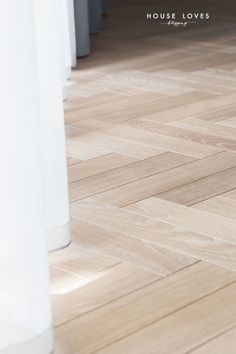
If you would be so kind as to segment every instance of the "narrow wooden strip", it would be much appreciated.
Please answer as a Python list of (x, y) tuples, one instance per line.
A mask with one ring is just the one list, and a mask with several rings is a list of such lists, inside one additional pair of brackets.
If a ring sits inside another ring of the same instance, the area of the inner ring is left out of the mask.
[(67, 148), (67, 154), (71, 157), (82, 160), (87, 160), (111, 153), (111, 151), (107, 149), (100, 147), (95, 147), (89, 144), (84, 143), (76, 140), (74, 139), (67, 139), (67, 144), (66, 142)]
[(69, 187), (70, 193), (70, 200), (73, 201), (87, 197), (134, 181), (145, 178), (145, 177), (162, 172), (175, 167), (192, 161), (192, 158), (168, 152), (142, 161), (138, 161), (128, 165), (119, 168), (104, 172), (99, 174), (82, 180), (71, 183)]
[(157, 133), (153, 133), (145, 131), (141, 131), (135, 128), (125, 127), (121, 125), (116, 124), (115, 126), (108, 126), (108, 128), (103, 130), (103, 134), (117, 136), (123, 139), (133, 141), (137, 143), (145, 145), (154, 147), (160, 149), (166, 150), (197, 158), (201, 158), (212, 155), (223, 150), (209, 145), (206, 145), (172, 137), (163, 136)]
[(192, 207), (199, 210), (205, 210), (212, 213), (226, 217), (234, 219), (236, 219), (236, 200), (228, 198), (226, 198), (223, 196), (217, 196), (215, 197), (193, 205)]
[(100, 272), (117, 264), (120, 262), (118, 259), (107, 255), (101, 254), (93, 248), (83, 247), (72, 242), (69, 246), (62, 250), (58, 250), (57, 252), (50, 253), (49, 257), (50, 263), (53, 266), (61, 269), (69, 273), (72, 273), (76, 275), (85, 277), (95, 273)]
[(159, 94), (147, 92), (145, 94), (128, 97), (116, 95), (116, 99), (111, 101), (99, 104), (94, 107), (90, 105), (82, 109), (80, 107), (71, 111), (66, 113), (66, 122), (76, 122), (81, 120), (95, 118), (96, 120), (99, 116), (99, 119), (109, 117), (122, 117), (129, 112), (132, 114), (139, 111), (146, 110), (150, 110), (152, 106), (152, 112), (158, 104), (157, 101), (164, 96)]
[(230, 104), (223, 105), (220, 107), (213, 108), (204, 112), (203, 112), (193, 115), (194, 118), (207, 121), (217, 122), (220, 124), (225, 120), (229, 119), (234, 116), (236, 115), (236, 111), (235, 104), (233, 103), (228, 103)]
[(231, 137), (231, 139), (219, 136), (209, 134), (192, 130), (164, 124), (152, 121), (150, 121), (140, 118), (142, 119), (130, 120), (122, 123), (122, 125), (129, 126), (142, 130), (153, 132), (155, 132), (163, 136), (172, 137), (186, 140), (202, 144), (211, 145), (216, 147), (220, 149), (226, 149), (236, 151), (236, 136), (234, 140)]
[(136, 159), (129, 157), (112, 153), (110, 154), (101, 156), (94, 159), (89, 160), (79, 164), (74, 164), (68, 168), (68, 172), (69, 182), (75, 181), (90, 177), (119, 167), (127, 165), (136, 161)]
[[(75, 144), (77, 140), (80, 144), (85, 144), (90, 146), (92, 150), (96, 151), (103, 150), (109, 151), (118, 154), (128, 156), (133, 158), (142, 160), (143, 159), (161, 154), (166, 151), (152, 147), (141, 145), (132, 141), (130, 141), (114, 136), (106, 135), (97, 130), (95, 125), (94, 131), (90, 131), (86, 130), (84, 134), (79, 136), (78, 138), (74, 137)], [(78, 135), (78, 131), (74, 129), (74, 135)]]
[(190, 351), (189, 354), (207, 354), (212, 353), (217, 354), (221, 354), (227, 351), (227, 354), (235, 354), (236, 350), (236, 339), (235, 341), (236, 335), (236, 329), (235, 327), (229, 330), (225, 329), (223, 333), (216, 337), (199, 347)]
[(206, 212), (201, 211), (157, 198), (150, 198), (131, 205), (127, 206), (127, 210), (131, 210), (141, 214), (153, 217), (160, 221), (169, 223), (177, 227), (181, 227), (191, 231), (199, 233), (218, 239), (236, 244), (236, 236), (235, 232), (236, 228), (236, 221), (234, 220)]
[(236, 128), (236, 116), (235, 118), (236, 113), (236, 111), (234, 115), (234, 116), (224, 120), (221, 120), (219, 123), (219, 125), (225, 126), (229, 127)]
[(177, 203), (188, 206), (190, 206), (194, 204), (213, 197), (220, 194), (224, 193), (236, 187), (236, 167), (234, 167), (206, 177), (190, 183), (157, 195), (157, 197)]
[[(196, 302), (157, 322), (106, 348), (97, 352), (103, 354), (113, 354), (117, 353), (132, 354), (142, 354), (144, 353), (155, 354), (158, 347), (158, 353), (180, 354), (188, 352), (195, 346), (220, 334), (222, 330), (230, 329), (232, 325), (236, 325), (236, 308), (234, 300), (236, 293), (236, 283), (227, 286), (216, 292), (207, 296)], [(225, 342), (225, 349), (227, 348)]]
[(175, 168), (165, 172), (122, 186), (100, 194), (96, 196), (96, 200), (106, 202), (118, 206), (124, 206), (138, 201), (147, 198), (167, 191), (197, 180), (206, 176), (214, 174), (228, 168), (235, 166), (236, 160), (236, 154), (228, 152), (224, 152), (219, 154)]
[[(135, 237), (146, 243), (152, 243), (148, 246), (156, 250), (155, 246), (160, 247), (164, 247), (178, 253), (175, 257), (181, 257), (181, 254), (188, 257), (193, 257), (217, 265), (225, 267), (229, 269), (236, 270), (236, 248), (229, 243), (201, 234), (155, 220), (145, 215), (137, 214), (125, 209), (121, 209), (107, 205), (95, 203), (93, 200), (74, 203), (71, 208), (71, 214), (74, 218), (83, 220), (127, 235), (126, 245), (130, 237)], [(162, 256), (163, 260), (165, 263), (165, 260)]]
[[(149, 325), (155, 321), (159, 321), (169, 315), (228, 284), (235, 279), (235, 273), (219, 268), (207, 265), (203, 263), (199, 263), (171, 275), (119, 299), (96, 310), (56, 328), (55, 333), (57, 346), (57, 350), (61, 350), (67, 353), (75, 353), (79, 350), (84, 354), (93, 353), (111, 344), (124, 337), (132, 338), (131, 334)], [(172, 331), (165, 343), (172, 343), (173, 329), (174, 327), (177, 335), (181, 329), (180, 323), (182, 323), (181, 318), (176, 325), (166, 328), (167, 332)], [(228, 298), (227, 295), (225, 316), (229, 316), (228, 321), (232, 321), (234, 314), (229, 315)], [(158, 337), (155, 333), (152, 338), (149, 338), (149, 345), (151, 349), (151, 343), (155, 344)], [(132, 342), (129, 350), (135, 352), (138, 350), (138, 345)], [(111, 352), (109, 346), (108, 353), (123, 353), (123, 350), (115, 350)], [(149, 353), (146, 346), (142, 352), (143, 347), (138, 344), (142, 353)], [(196, 322), (192, 320), (186, 324), (194, 326)], [(203, 306), (206, 315), (212, 315), (208, 310)], [(235, 302), (233, 296), (231, 296), (231, 303)], [(185, 329), (182, 334), (187, 338)], [(222, 298), (222, 306), (224, 306), (224, 302)], [(218, 300), (214, 303), (218, 306)], [(203, 323), (200, 319), (197, 323)], [(158, 346), (155, 346), (155, 353)], [(232, 292), (227, 294), (233, 295)]]
[(232, 199), (236, 199), (236, 189), (232, 189), (234, 190), (228, 192), (222, 195), (224, 196), (224, 197)]
[(74, 273), (69, 273), (55, 266), (51, 266), (50, 269), (50, 288), (51, 294), (61, 294), (69, 289), (77, 288), (83, 279), (84, 278)]
[(236, 128), (224, 126), (220, 125), (216, 123), (193, 118), (187, 118), (185, 119), (179, 120), (175, 122), (171, 122), (170, 125), (187, 129), (195, 131), (209, 134), (234, 140), (236, 140)]
[(122, 263), (98, 273), (92, 273), (89, 275), (80, 279), (77, 279), (77, 283), (72, 281), (62, 284), (61, 287), (54, 288), (52, 299), (53, 305), (54, 325), (57, 326), (68, 321), (70, 321), (77, 317), (85, 314), (107, 304), (108, 303), (153, 282), (161, 277), (156, 274), (151, 273), (128, 263)]
[(145, 119), (157, 121), (166, 123), (167, 122), (172, 122), (186, 117), (205, 112), (208, 110), (215, 109), (219, 107), (225, 106), (227, 104), (231, 104), (235, 101), (236, 97), (236, 92), (224, 94), (222, 95), (218, 95), (212, 98), (207, 98), (198, 102), (191, 103), (185, 105), (184, 109), (180, 107), (169, 109), (159, 114), (145, 115)]
[(150, 244), (136, 237), (130, 237), (126, 234), (99, 226), (93, 223), (84, 221), (80, 219), (73, 217), (71, 223), (73, 241), (84, 247), (90, 247), (95, 248), (100, 252), (117, 258), (123, 261), (127, 261), (149, 271), (156, 273), (159, 275), (167, 275), (197, 261), (189, 257), (185, 256), (160, 246), (154, 247)]
[(80, 163), (81, 162), (83, 161), (78, 159), (77, 159), (70, 156), (67, 156), (67, 165), (69, 166)]

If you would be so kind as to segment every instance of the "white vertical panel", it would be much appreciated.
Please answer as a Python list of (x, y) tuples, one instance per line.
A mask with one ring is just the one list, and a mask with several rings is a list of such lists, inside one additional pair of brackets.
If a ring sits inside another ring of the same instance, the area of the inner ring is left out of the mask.
[(49, 249), (54, 250), (66, 246), (70, 241), (69, 226), (68, 187), (66, 164), (64, 117), (60, 84), (60, 59), (58, 55), (56, 41), (56, 23), (54, 9), (54, 0), (33, 0), (34, 6), (35, 30), (35, 35), (37, 46), (37, 55), (40, 90), (40, 112), (42, 123), (43, 150), (44, 184), (46, 225), (48, 233)]
[(41, 133), (40, 126), (37, 73), (34, 37), (32, 0), (12, 0), (2, 2), (0, 14), (0, 39), (1, 45), (0, 68), (0, 95), (1, 99), (0, 108), (1, 123), (0, 136), (0, 159), (1, 163), (0, 184), (0, 213), (1, 217), (0, 230), (0, 354), (48, 354), (52, 349), (51, 322), (51, 311), (50, 307), (46, 231), (44, 227), (43, 202)]
[(76, 55), (76, 47), (75, 30), (75, 26), (74, 7), (74, 0), (67, 0), (68, 9), (69, 27), (70, 42), (71, 58), (71, 63), (72, 67), (76, 67), (77, 62)]
[(71, 66), (72, 68), (71, 55), (70, 43), (69, 30), (68, 15), (67, 0), (54, 0), (54, 9), (56, 17), (56, 31), (57, 37), (56, 39), (60, 62), (61, 83), (63, 95), (63, 99), (67, 98), (66, 86), (66, 82), (71, 76)]

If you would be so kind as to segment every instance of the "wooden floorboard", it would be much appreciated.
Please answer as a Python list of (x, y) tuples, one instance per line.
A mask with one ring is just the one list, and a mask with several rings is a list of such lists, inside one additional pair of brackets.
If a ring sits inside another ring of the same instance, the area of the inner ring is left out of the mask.
[[(199, 263), (171, 275), (144, 287), (83, 316), (81, 316), (61, 326), (57, 327), (55, 333), (59, 345), (65, 352), (72, 353), (78, 348), (84, 353), (92, 353), (114, 343), (114, 348), (117, 344), (118, 348), (112, 349), (109, 347), (103, 351), (109, 353), (137, 352), (141, 353), (145, 353), (152, 349), (155, 354), (156, 352), (155, 340), (159, 345), (165, 335), (167, 347), (171, 349), (171, 344), (178, 336), (180, 331), (182, 340), (185, 337), (187, 341), (191, 341), (186, 334), (185, 330), (181, 330), (182, 321), (180, 317), (178, 324), (167, 326), (166, 324), (162, 327), (167, 331), (160, 332), (161, 336), (153, 335), (152, 323), (161, 324), (170, 321), (176, 313), (182, 315), (182, 311), (191, 309), (191, 305), (197, 304), (199, 310), (204, 313), (205, 307), (201, 309), (201, 299), (208, 299), (207, 305), (208, 305), (212, 295), (214, 300), (214, 293), (220, 289), (235, 281), (235, 274), (230, 272), (207, 265), (203, 263)], [(235, 321), (234, 314), (235, 310), (234, 301), (231, 292), (221, 294), (219, 290), (220, 297), (219, 301), (215, 301), (211, 304), (215, 307), (215, 317), (217, 318), (217, 309), (220, 299), (223, 307), (223, 295), (228, 297), (226, 303), (227, 309), (225, 313), (224, 318), (227, 324), (231, 321)], [(141, 337), (138, 336), (139, 330), (148, 330), (150, 325), (152, 331), (149, 335), (150, 341), (145, 341), (147, 336)], [(201, 326), (201, 321), (199, 321), (197, 316), (196, 321), (190, 322), (191, 326), (190, 331), (197, 325)], [(131, 346), (125, 348), (125, 343), (122, 347), (122, 342), (129, 341), (129, 337), (132, 342)], [(225, 325), (219, 321), (213, 328), (222, 327)], [(141, 341), (133, 341), (133, 337), (137, 331), (136, 337)], [(210, 308), (206, 313), (204, 319), (208, 313), (212, 315)], [(176, 325), (176, 334), (172, 340)], [(183, 325), (188, 323), (187, 318)], [(234, 309), (233, 314), (229, 312)]]
[[(214, 237), (214, 233), (206, 232), (205, 228), (195, 227), (191, 224), (191, 229), (187, 227), (187, 223), (180, 223), (180, 221), (172, 224), (166, 222), (167, 218), (156, 219), (144, 211), (138, 214), (133, 212), (132, 206), (122, 209), (101, 203), (97, 203), (92, 200), (88, 201), (84, 201), (73, 204), (71, 210), (71, 215), (74, 220), (82, 220), (93, 224), (95, 229), (99, 232), (100, 228), (105, 228), (104, 233), (108, 229), (111, 234), (115, 235), (114, 231), (118, 231), (126, 238), (126, 242), (122, 247), (124, 250), (129, 248), (129, 243), (133, 244), (133, 239), (136, 239), (137, 246), (142, 240), (144, 249), (148, 249), (158, 251), (158, 247), (161, 254), (156, 262), (159, 267), (163, 258), (163, 267), (167, 268), (171, 261), (171, 257), (169, 261), (163, 257), (166, 251), (163, 247), (181, 254), (178, 257), (173, 257), (173, 267), (175, 262), (178, 267), (177, 259), (181, 260), (181, 255), (193, 257), (217, 265), (225, 267), (229, 269), (236, 270), (236, 248), (219, 238)], [(109, 247), (115, 239), (111, 238), (107, 244), (107, 251), (109, 254)], [(80, 236), (82, 244), (86, 245), (89, 241)], [(188, 258), (183, 257), (183, 261), (188, 261)], [(223, 220), (227, 224), (227, 217)], [(203, 212), (199, 217), (206, 215)], [(212, 216), (216, 219), (218, 214)], [(133, 257), (137, 250), (135, 249), (133, 253)], [(99, 236), (94, 237), (94, 242)], [(165, 208), (166, 213), (170, 211)], [(80, 229), (84, 226), (82, 222)], [(186, 213), (183, 218), (187, 217)], [(102, 243), (97, 248), (101, 247)], [(203, 224), (203, 217), (201, 222)]]
[[(103, 30), (91, 39), (92, 55), (79, 61), (68, 84), (68, 100), (64, 101), (72, 242), (69, 248), (50, 254), (52, 303), (55, 332), (55, 354), (211, 354), (236, 354), (236, 306), (236, 125), (235, 6), (231, 0), (226, 4), (219, 0), (214, 0), (214, 18), (210, 24), (203, 22), (183, 28), (161, 26), (155, 21), (143, 22), (148, 5), (156, 11), (156, 0), (119, 1), (112, 0), (108, 16), (103, 18)], [(164, 8), (168, 5), (176, 11), (187, 4), (182, 0), (175, 4), (169, 0), (161, 0), (157, 3)], [(203, 8), (212, 7), (213, 1), (205, 0)]]
[[(223, 328), (226, 330), (231, 328), (236, 322), (235, 318), (236, 312), (235, 304), (233, 298), (236, 294), (236, 284), (233, 283), (208, 296), (203, 297), (198, 301), (175, 312), (167, 317), (162, 319), (127, 337), (102, 350), (96, 352), (99, 353), (125, 353), (129, 354), (144, 353), (155, 354), (158, 348), (158, 353), (174, 353), (178, 354), (188, 352), (195, 345), (208, 340), (220, 334)], [(155, 337), (155, 340), (151, 339)]]

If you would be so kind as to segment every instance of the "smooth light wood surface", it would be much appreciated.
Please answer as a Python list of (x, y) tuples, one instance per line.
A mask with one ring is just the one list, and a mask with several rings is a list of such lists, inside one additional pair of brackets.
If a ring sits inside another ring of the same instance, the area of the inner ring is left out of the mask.
[[(236, 325), (236, 127), (235, 5), (231, 1), (197, 1), (200, 12), (210, 7), (213, 18), (210, 23), (193, 24), (185, 29), (159, 25), (156, 21), (146, 22), (144, 18), (148, 8), (157, 12), (157, 1), (111, 1), (110, 14), (103, 20), (103, 31), (92, 39), (92, 55), (80, 61), (68, 84), (68, 99), (65, 103), (65, 120), (66, 126), (72, 243), (68, 248), (50, 255), (52, 281), (51, 286), (55, 332), (55, 354), (231, 354), (236, 353), (235, 329)], [(158, 0), (158, 6), (176, 11), (187, 6), (193, 7), (193, 2)]]

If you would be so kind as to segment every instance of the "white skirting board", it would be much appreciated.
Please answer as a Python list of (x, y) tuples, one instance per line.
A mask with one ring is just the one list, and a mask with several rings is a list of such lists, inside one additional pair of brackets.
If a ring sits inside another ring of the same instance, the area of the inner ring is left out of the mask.
[[(50, 328), (41, 334), (40, 334), (25, 341), (8, 347), (6, 349), (0, 350), (0, 354), (52, 354), (53, 352), (53, 336), (52, 329)], [(11, 342), (13, 333), (11, 331)], [(17, 336), (17, 331), (16, 334)]]
[(51, 229), (47, 230), (48, 238), (48, 248), (50, 252), (53, 251), (55, 251), (63, 248), (69, 245), (71, 241), (70, 240), (70, 230), (69, 221), (68, 223)]

